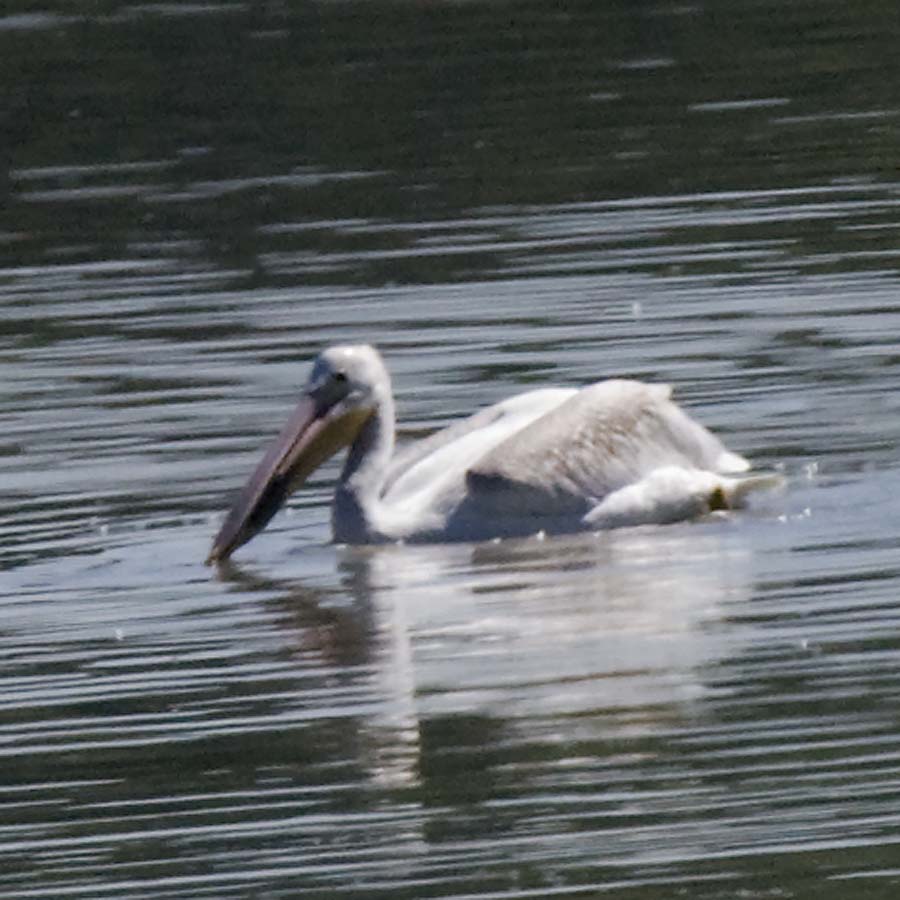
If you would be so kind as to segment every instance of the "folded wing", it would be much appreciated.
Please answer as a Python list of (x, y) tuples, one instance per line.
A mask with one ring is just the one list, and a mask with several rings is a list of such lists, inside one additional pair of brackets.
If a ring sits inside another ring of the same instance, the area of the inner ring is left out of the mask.
[(629, 380), (610, 380), (586, 387), (502, 441), (471, 466), (467, 474), (468, 496), (482, 506), (502, 507), (506, 512), (567, 516), (585, 512), (605, 496), (642, 479), (659, 468), (674, 467), (725, 474), (744, 472), (749, 466), (746, 460), (730, 451), (708, 430), (692, 420), (670, 399), (671, 389), (664, 385), (649, 385)]

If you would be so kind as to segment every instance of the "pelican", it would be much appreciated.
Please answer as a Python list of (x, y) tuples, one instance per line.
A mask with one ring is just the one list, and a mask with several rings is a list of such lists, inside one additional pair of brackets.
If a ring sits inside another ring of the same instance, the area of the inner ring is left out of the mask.
[(389, 374), (377, 350), (367, 345), (339, 345), (324, 350), (315, 361), (299, 404), (237, 497), (212, 546), (207, 563), (222, 561), (263, 529), (291, 493), (325, 460), (345, 446), (350, 446), (335, 492), (332, 510), (333, 538), (340, 543), (474, 540), (677, 521), (741, 505), (749, 490), (773, 484), (773, 475), (747, 475), (748, 460), (727, 450), (720, 440), (671, 401), (671, 387), (619, 379), (602, 381), (580, 388), (544, 388), (520, 394), (488, 407), (422, 440), (395, 452), (395, 410)]

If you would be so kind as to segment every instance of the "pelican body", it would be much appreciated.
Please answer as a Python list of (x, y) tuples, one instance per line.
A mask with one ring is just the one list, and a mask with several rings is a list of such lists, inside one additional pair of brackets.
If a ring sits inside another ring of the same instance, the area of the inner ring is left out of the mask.
[(748, 489), (769, 484), (772, 477), (745, 475), (750, 465), (672, 402), (670, 387), (618, 379), (598, 382), (579, 389), (549, 388), (522, 393), (487, 408), (420, 441), (395, 452), (395, 412), (390, 377), (379, 353), (368, 344), (327, 348), (317, 357), (299, 404), (239, 494), (215, 540), (207, 562), (222, 561), (262, 530), (287, 498), (321, 463), (346, 445), (350, 448), (333, 498), (332, 521), (334, 540), (343, 543), (472, 540), (677, 521), (740, 505)]

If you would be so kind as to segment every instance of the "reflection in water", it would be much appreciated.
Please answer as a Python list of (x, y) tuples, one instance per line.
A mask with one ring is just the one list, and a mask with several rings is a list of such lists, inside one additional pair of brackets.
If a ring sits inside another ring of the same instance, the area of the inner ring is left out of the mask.
[(495, 741), (507, 730), (529, 729), (532, 719), (553, 719), (558, 730), (568, 721), (582, 738), (589, 732), (608, 737), (620, 728), (654, 730), (661, 721), (693, 713), (692, 704), (703, 696), (703, 670), (737, 649), (741, 636), (721, 629), (725, 607), (746, 602), (751, 592), (750, 551), (724, 520), (680, 528), (633, 530), (544, 540), (533, 539), (476, 545), (348, 548), (339, 551), (340, 595), (312, 590), (295, 581), (256, 576), (234, 564), (221, 567), (219, 576), (242, 592), (275, 594), (269, 602), (299, 659), (308, 665), (311, 653), (324, 668), (342, 667), (338, 679), (360, 669), (379, 702), (358, 721), (361, 744), (371, 756), (361, 761), (379, 785), (416, 785), (420, 772), (434, 768), (423, 756), (420, 733), (434, 722), (473, 721), (491, 722)]
[[(298, 641), (294, 649), (301, 657), (313, 652), (328, 666), (361, 666), (371, 662), (373, 626), (372, 609), (367, 597), (360, 602), (348, 602), (335, 593), (336, 602), (329, 603), (328, 592), (305, 587), (294, 582), (260, 575), (230, 560), (216, 566), (217, 579), (236, 588), (240, 593), (255, 594), (275, 594), (278, 599), (270, 602), (280, 613), (279, 624), (289, 634), (296, 634)], [(356, 591), (351, 588), (347, 593), (356, 598)]]
[[(639, 852), (676, 858), (687, 850), (677, 822), (687, 804), (685, 774), (671, 774), (675, 785), (638, 786), (652, 764), (667, 765), (666, 734), (701, 716), (706, 673), (752, 638), (752, 629), (722, 629), (728, 608), (744, 606), (751, 591), (752, 558), (745, 534), (726, 518), (692, 525), (477, 545), (338, 548), (335, 558), (338, 582), (327, 588), (311, 588), (296, 577), (265, 577), (233, 564), (218, 573), (248, 603), (261, 595), (304, 679), (322, 683), (321, 699), (308, 686), (300, 697), (307, 718), (338, 721), (342, 753), (376, 799), (360, 808), (376, 814), (357, 877), (368, 892), (385, 890), (385, 875), (369, 856), (386, 834), (397, 849), (395, 869), (411, 879), (456, 877), (480, 884), (480, 866), (508, 867), (509, 856), (563, 873), (596, 859), (598, 827), (604, 838), (603, 860), (613, 869)], [(580, 824), (561, 859), (556, 831), (560, 815)], [(631, 833), (608, 829), (606, 820), (632, 822)], [(319, 878), (309, 870), (304, 878), (315, 885)], [(592, 884), (604, 870), (594, 867)], [(714, 802), (706, 789), (703, 803)]]

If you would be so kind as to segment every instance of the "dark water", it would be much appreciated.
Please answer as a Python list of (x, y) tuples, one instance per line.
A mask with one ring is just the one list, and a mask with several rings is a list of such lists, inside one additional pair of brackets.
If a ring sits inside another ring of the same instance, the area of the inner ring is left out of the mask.
[[(672, 898), (895, 897), (900, 889), (900, 506), (900, 246), (900, 8), (889, 2), (733, 3), (373, 3), (119, 4), (7, 4), (0, 16), (0, 585), (0, 893), (3, 898)], [(309, 359), (329, 342), (377, 342), (391, 367), (404, 434), (417, 435), (527, 386), (623, 375), (672, 383), (685, 406), (759, 466), (781, 468), (789, 486), (738, 517), (572, 538), (439, 547), (340, 548), (328, 543), (329, 465), (228, 569), (201, 565), (226, 502), (294, 402)]]

